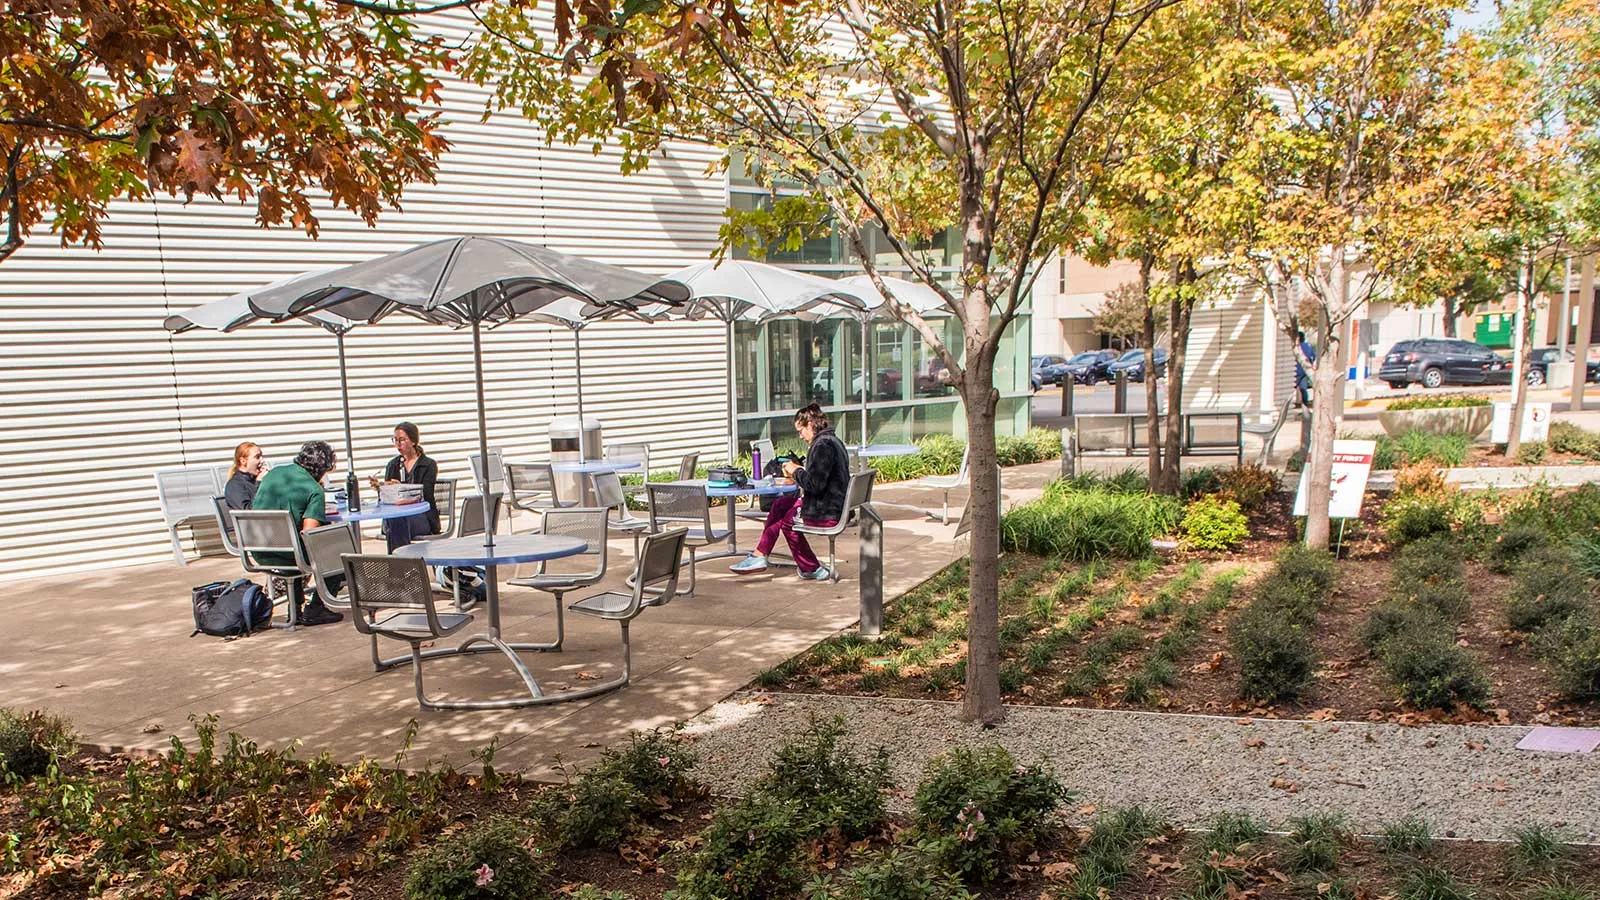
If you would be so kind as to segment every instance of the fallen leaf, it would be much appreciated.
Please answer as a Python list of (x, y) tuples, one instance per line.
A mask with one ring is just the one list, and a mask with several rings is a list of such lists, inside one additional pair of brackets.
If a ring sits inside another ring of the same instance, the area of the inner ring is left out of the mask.
[(164, 730), (164, 726), (158, 723), (149, 723), (141, 729), (142, 732), (148, 734), (153, 734), (158, 733)]
[(1300, 787), (1293, 781), (1286, 778), (1278, 777), (1274, 777), (1269, 783), (1271, 787), (1282, 790), (1288, 793), (1297, 793)]
[(581, 681), (588, 681), (599, 680), (600, 676), (591, 672), (585, 671), (581, 671), (577, 673), (576, 678)]
[(1469, 740), (1464, 742), (1464, 747), (1469, 750), (1474, 751), (1481, 751), (1485, 749), (1485, 745), (1483, 743)]
[(1048, 863), (1042, 868), (1042, 873), (1045, 878), (1051, 880), (1063, 880), (1077, 873), (1079, 868), (1073, 863), (1068, 861)]
[(1262, 749), (1265, 745), (1264, 739), (1258, 738), (1252, 738), (1244, 741), (1243, 746), (1250, 749)]
[(1087, 816), (1093, 815), (1097, 810), (1097, 806), (1092, 804), (1088, 804), (1079, 807), (1078, 811), (1080, 815)]
[(1311, 712), (1307, 718), (1313, 721), (1325, 722), (1332, 721), (1338, 714), (1339, 710), (1335, 708), (1322, 708)]

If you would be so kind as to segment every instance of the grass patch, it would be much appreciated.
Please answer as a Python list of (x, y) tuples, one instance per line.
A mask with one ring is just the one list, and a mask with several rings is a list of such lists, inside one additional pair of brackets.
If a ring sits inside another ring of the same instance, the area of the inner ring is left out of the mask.
[(1082, 479), (1051, 482), (1040, 499), (1013, 509), (1002, 520), (1003, 543), (1007, 549), (1080, 561), (1101, 558), (1140, 558), (1150, 555), (1150, 541), (1173, 532), (1182, 517), (1182, 508), (1176, 498), (1114, 489), (1105, 481), (1085, 490)]
[(1396, 469), (1406, 465), (1424, 464), (1448, 468), (1459, 467), (1466, 461), (1472, 442), (1465, 433), (1437, 434), (1414, 428), (1397, 436), (1379, 435), (1376, 440), (1376, 450), (1373, 465), (1374, 469)]

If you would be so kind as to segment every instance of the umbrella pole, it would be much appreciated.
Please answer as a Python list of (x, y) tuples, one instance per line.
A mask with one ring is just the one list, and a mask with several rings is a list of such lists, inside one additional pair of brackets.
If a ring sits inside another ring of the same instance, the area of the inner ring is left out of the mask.
[(342, 407), (343, 411), (344, 432), (347, 457), (347, 470), (353, 475), (355, 468), (353, 449), (350, 403), (348, 392), (344, 335), (342, 331), (337, 333), (337, 339)]
[(580, 438), (580, 446), (582, 442), (581, 435), (583, 429), (584, 409), (581, 358), (581, 328), (573, 328), (574, 344), (574, 354), (576, 377), (577, 414), (579, 420)]
[[(473, 333), (473, 356), (475, 372), (479, 445), (482, 474), (480, 485), (485, 521), (484, 545), (487, 550), (493, 548), (494, 522), (491, 517), (492, 510), (489, 488), (491, 477), (486, 425), (486, 411), (481, 344), (481, 323), (475, 316), (472, 323)], [(488, 569), (486, 591), (495, 591), (493, 567)], [(491, 625), (498, 632), (498, 621)], [(498, 609), (495, 605), (490, 605), (491, 612)]]
[(868, 444), (868, 388), (869, 350), (868, 346), (869, 336), (869, 321), (863, 317), (860, 321), (861, 329), (861, 342), (862, 365), (861, 370), (862, 378), (860, 394), (861, 408), (860, 412), (861, 432), (858, 440), (863, 452)]
[(730, 467), (736, 465), (738, 440), (737, 429), (734, 347), (735, 324), (731, 316), (727, 322), (727, 363), (726, 368), (728, 384), (728, 423), (729, 427), (728, 448), (728, 463)]

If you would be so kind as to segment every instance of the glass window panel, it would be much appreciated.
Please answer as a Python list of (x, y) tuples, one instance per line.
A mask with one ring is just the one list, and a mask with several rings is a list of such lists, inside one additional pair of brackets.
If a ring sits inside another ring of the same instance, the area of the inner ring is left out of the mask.
[(953, 433), (955, 421), (960, 409), (960, 404), (956, 402), (920, 405), (912, 408), (913, 412), (910, 430), (913, 440), (930, 435), (949, 435)]
[(868, 420), (870, 433), (868, 443), (907, 443), (911, 441), (910, 424), (910, 407), (890, 407), (869, 409)]
[(848, 353), (848, 329), (838, 320), (824, 320), (817, 322), (798, 323), (803, 344), (810, 351), (803, 355), (804, 379), (809, 391), (808, 400), (825, 407), (833, 406), (845, 401), (842, 380), (838, 375), (837, 358)]
[(777, 320), (767, 324), (767, 357), (768, 401), (767, 410), (791, 410), (799, 409), (801, 396), (809, 392), (809, 378), (803, 382), (800, 378), (809, 367), (809, 347), (802, 347), (799, 322), (791, 320)]
[[(913, 375), (912, 394), (918, 398), (951, 396), (955, 394), (951, 373), (936, 351), (923, 340), (921, 334), (907, 326), (910, 333)], [(941, 333), (941, 337), (949, 346), (950, 332), (944, 320), (934, 320), (931, 324)]]
[(737, 409), (740, 413), (754, 412), (759, 409), (761, 370), (759, 357), (762, 326), (750, 323), (736, 323), (734, 344)]
[[(906, 399), (907, 388), (904, 371), (908, 356), (907, 327), (897, 322), (879, 322), (872, 325), (871, 361), (868, 369), (871, 375), (867, 388), (873, 401), (882, 402), (900, 401)], [(853, 377), (853, 389), (859, 393), (861, 382)]]

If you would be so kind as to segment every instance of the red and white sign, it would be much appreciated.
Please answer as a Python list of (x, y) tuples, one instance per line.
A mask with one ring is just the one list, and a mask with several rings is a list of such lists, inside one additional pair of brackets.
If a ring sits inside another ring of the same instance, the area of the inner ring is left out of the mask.
[[(1376, 442), (1367, 440), (1334, 440), (1329, 515), (1333, 518), (1350, 519), (1359, 517), (1366, 487), (1375, 455)], [(1309, 467), (1302, 470), (1293, 510), (1295, 516), (1307, 516), (1307, 497), (1310, 471)]]

